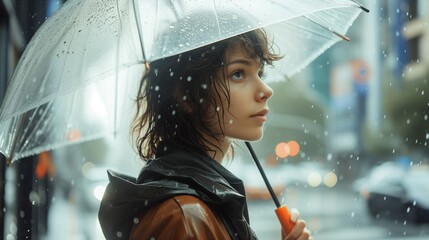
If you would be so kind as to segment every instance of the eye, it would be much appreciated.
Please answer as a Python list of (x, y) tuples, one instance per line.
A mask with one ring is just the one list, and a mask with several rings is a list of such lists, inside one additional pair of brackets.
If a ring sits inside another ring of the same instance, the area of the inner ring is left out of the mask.
[(234, 80), (240, 80), (244, 78), (244, 72), (241, 70), (237, 71), (235, 71), (235, 72), (231, 74), (231, 79)]

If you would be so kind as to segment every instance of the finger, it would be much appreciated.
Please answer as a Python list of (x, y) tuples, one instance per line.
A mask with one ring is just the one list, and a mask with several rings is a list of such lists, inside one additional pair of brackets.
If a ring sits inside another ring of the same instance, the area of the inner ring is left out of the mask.
[(305, 228), (301, 235), (299, 236), (298, 240), (308, 240), (313, 239), (311, 235), (311, 231), (306, 228)]
[(289, 211), (291, 211), (291, 221), (295, 223), (297, 222), (300, 216), (299, 211), (295, 208), (293, 208)]
[(292, 230), (287, 236), (285, 239), (286, 240), (293, 240), (300, 239), (300, 237), (303, 233), (306, 226), (306, 225), (305, 221), (301, 220), (298, 220)]

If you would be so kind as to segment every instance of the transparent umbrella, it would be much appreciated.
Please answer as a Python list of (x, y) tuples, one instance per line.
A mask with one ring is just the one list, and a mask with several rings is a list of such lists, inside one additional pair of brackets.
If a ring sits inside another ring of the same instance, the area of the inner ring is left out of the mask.
[(10, 161), (68, 144), (90, 140), (112, 134), (118, 128), (120, 116), (132, 114), (126, 106), (135, 93), (131, 91), (141, 78), (146, 64), (158, 59), (190, 50), (257, 28), (264, 27), (275, 43), (279, 53), (285, 56), (268, 74), (270, 80), (280, 80), (297, 72), (335, 43), (343, 39), (348, 40), (344, 35), (352, 23), (365, 8), (353, 0), (233, 0), (209, 0), (205, 1), (179, 0), (174, 1), (132, 0), (68, 0), (58, 12), (44, 23), (30, 42), (23, 54), (13, 75), (0, 111), (0, 150)]

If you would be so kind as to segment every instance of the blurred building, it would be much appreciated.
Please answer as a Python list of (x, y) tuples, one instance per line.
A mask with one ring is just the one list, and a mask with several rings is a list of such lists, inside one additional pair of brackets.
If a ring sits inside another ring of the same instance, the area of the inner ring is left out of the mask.
[(408, 10), (407, 15), (410, 17), (405, 17), (401, 33), (407, 43), (408, 60), (402, 70), (404, 75), (404, 80), (408, 81), (411, 80), (422, 80), (429, 75), (429, 2), (425, 0), (409, 0), (405, 1), (408, 5)]
[[(370, 165), (382, 159), (373, 156), (383, 153), (398, 153), (409, 146), (424, 149), (428, 144), (429, 129), (428, 114), (429, 110), (427, 104), (429, 69), (429, 0), (360, 0), (361, 3), (369, 9), (370, 13), (364, 13), (355, 21), (347, 34), (351, 42), (340, 42), (330, 49), (310, 65), (311, 74), (308, 89), (317, 93), (323, 100), (322, 104), (326, 107), (327, 152), (334, 159), (338, 169), (344, 168), (344, 172), (351, 175), (356, 174), (348, 169), (358, 169), (365, 164)], [(421, 105), (422, 102), (426, 102), (426, 107)], [(420, 133), (416, 133), (415, 129), (420, 129)], [(417, 93), (413, 91), (419, 89)]]

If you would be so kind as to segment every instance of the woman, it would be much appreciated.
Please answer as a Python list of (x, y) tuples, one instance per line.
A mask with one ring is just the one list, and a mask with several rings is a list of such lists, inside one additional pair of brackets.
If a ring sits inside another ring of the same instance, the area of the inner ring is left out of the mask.
[[(267, 102), (274, 92), (261, 79), (265, 66), (280, 58), (272, 53), (264, 31), (259, 29), (175, 56), (152, 62), (141, 83), (137, 103), (138, 111), (135, 120), (134, 131), (136, 135), (138, 151), (142, 159), (148, 159), (137, 180), (109, 171), (110, 182), (101, 205), (99, 217), (106, 239), (256, 239), (257, 237), (250, 227), (243, 182), (222, 166), (221, 162), (233, 153), (232, 145), (234, 140), (254, 141), (261, 138), (268, 111)], [(305, 228), (305, 222), (298, 220), (294, 228), (284, 239), (310, 239), (309, 233)]]

